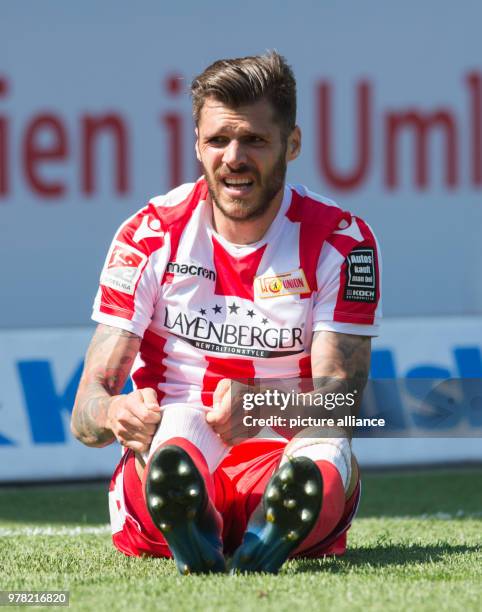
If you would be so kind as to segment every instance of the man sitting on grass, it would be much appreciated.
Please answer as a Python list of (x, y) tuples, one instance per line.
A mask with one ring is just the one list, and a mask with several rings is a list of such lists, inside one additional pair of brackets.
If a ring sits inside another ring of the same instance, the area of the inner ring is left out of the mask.
[[(240, 438), (232, 390), (234, 380), (315, 379), (317, 392), (355, 386), (362, 392), (369, 370), (371, 337), (376, 335), (379, 298), (378, 249), (369, 225), (303, 186), (285, 184), (287, 164), (299, 156), (302, 135), (296, 123), (296, 83), (291, 69), (279, 54), (271, 53), (260, 56), (217, 61), (193, 80), (191, 90), (196, 131), (196, 153), (205, 173), (198, 181), (154, 198), (122, 225), (114, 237), (102, 274), (92, 316), (99, 324), (88, 351), (72, 417), (72, 431), (84, 444), (100, 447), (118, 440), (125, 451), (112, 479), (109, 495), (114, 546), (128, 555), (174, 556), (180, 573), (226, 571), (225, 555), (231, 555), (231, 571), (277, 571), (288, 557), (342, 554), (346, 547), (346, 534), (358, 505), (360, 491), (358, 470), (348, 435), (332, 435), (324, 429), (280, 439)], [(130, 373), (135, 390), (125, 396), (120, 393)]]

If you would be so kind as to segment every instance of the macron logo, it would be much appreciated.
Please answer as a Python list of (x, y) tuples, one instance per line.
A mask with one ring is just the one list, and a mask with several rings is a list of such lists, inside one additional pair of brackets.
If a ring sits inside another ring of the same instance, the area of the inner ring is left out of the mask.
[(180, 264), (176, 262), (169, 262), (167, 265), (167, 272), (175, 275), (194, 276), (205, 278), (214, 281), (216, 280), (216, 273), (212, 270), (207, 269), (199, 265), (195, 264)]

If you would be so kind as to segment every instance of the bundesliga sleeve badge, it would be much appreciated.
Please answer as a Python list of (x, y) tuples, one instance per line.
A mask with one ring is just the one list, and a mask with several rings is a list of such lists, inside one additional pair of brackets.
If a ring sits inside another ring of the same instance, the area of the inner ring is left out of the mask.
[(126, 294), (133, 295), (138, 280), (144, 267), (147, 257), (141, 252), (128, 245), (114, 241), (101, 276), (100, 284)]

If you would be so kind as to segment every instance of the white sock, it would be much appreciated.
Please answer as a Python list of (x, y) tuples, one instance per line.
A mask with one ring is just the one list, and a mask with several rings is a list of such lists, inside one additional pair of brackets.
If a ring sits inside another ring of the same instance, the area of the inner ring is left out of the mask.
[(333, 464), (340, 474), (345, 491), (347, 491), (351, 478), (351, 447), (348, 438), (334, 438), (299, 438), (291, 440), (286, 450), (281, 463), (285, 462), (289, 456), (294, 457), (307, 457), (314, 461), (320, 461), (324, 460)]
[(160, 424), (153, 438), (149, 452), (142, 454), (146, 463), (153, 452), (164, 442), (174, 437), (184, 438), (196, 446), (204, 457), (211, 473), (213, 473), (229, 451), (229, 448), (214, 431), (205, 419), (206, 410), (202, 407), (195, 407), (184, 404), (170, 404), (164, 407)]

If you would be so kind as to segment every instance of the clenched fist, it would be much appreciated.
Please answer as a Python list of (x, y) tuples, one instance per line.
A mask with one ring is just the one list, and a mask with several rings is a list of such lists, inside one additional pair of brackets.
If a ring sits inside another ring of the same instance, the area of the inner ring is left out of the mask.
[(206, 413), (206, 421), (227, 445), (231, 445), (236, 444), (258, 433), (261, 427), (253, 426), (248, 427), (244, 424), (243, 420), (247, 413), (243, 406), (243, 393), (250, 388), (245, 385), (235, 383), (229, 379), (222, 379), (219, 382), (213, 394), (213, 406), (211, 410)]
[(126, 395), (117, 395), (111, 401), (108, 409), (107, 420), (107, 425), (121, 445), (140, 453), (147, 452), (161, 419), (161, 411), (155, 390), (150, 388), (136, 390)]

